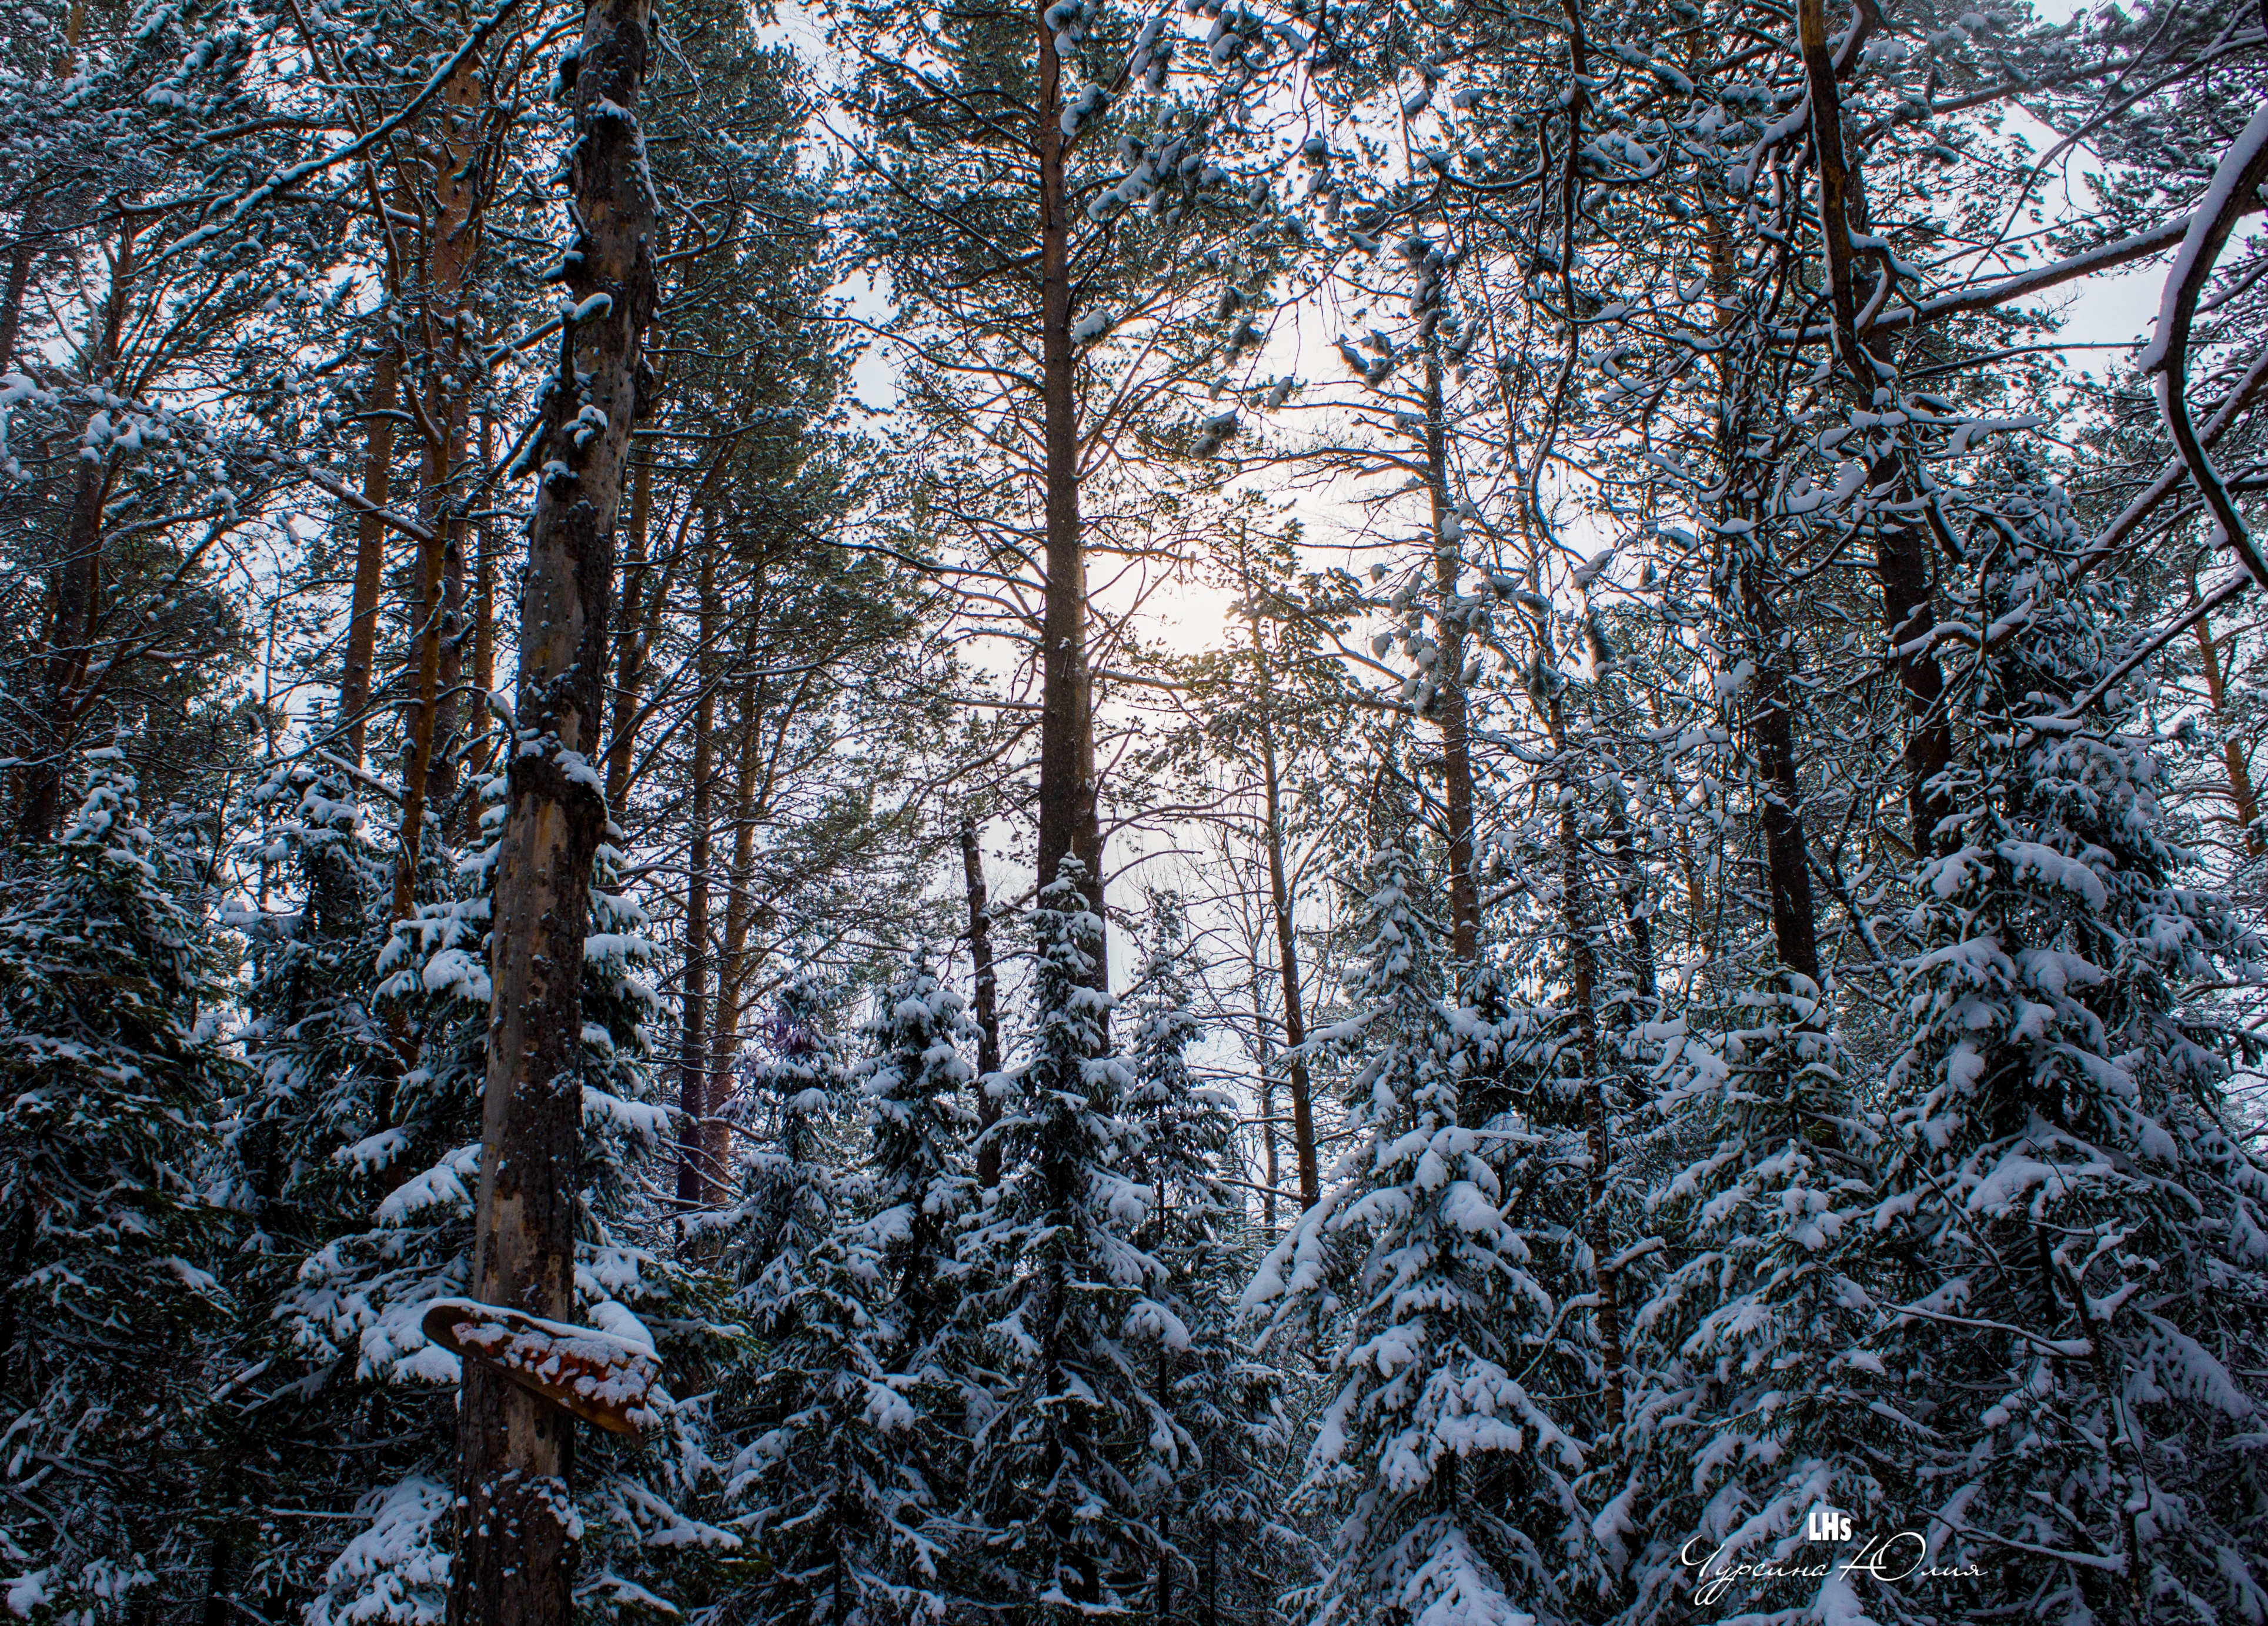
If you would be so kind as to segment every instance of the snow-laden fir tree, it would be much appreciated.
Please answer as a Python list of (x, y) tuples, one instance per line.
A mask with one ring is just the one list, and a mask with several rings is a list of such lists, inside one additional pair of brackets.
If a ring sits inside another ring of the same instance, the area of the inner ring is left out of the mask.
[(1975, 564), (1958, 613), (2006, 637), (1963, 677), (1973, 749), (1951, 774), (1940, 852), (1919, 871), (1901, 990), (1908, 1042), (1885, 1072), (1887, 1157), (1867, 1225), (1896, 1268), (1866, 1284), (1881, 1323), (1875, 1342), (1906, 1416), (1889, 1460), (1908, 1527), (1981, 1573), (1938, 1601), (1949, 1611), (2019, 1606), (2042, 1619), (2250, 1620), (2268, 1608), (2268, 1456), (2259, 1446), (2268, 1391), (2258, 1354), (2268, 1337), (2268, 1167), (2227, 1118), (2228, 1081), (2251, 1060), (2245, 1034), (2200, 989), (2257, 979), (2261, 945), (2223, 899), (2187, 884), (2194, 857), (2170, 840), (2159, 796), (2166, 769), (2136, 689), (2113, 682), (2119, 614), (2101, 574), (2073, 580), (2067, 564), (2081, 538), (2061, 488), (2020, 469), (1978, 501)]
[(1160, 894), (1151, 899), (1148, 948), (1130, 1007), (1128, 1115), (1140, 1129), (1132, 1170), (1148, 1188), (1151, 1211), (1138, 1240), (1154, 1262), (1156, 1273), (1128, 1316), (1129, 1349), (1151, 1365), (1150, 1414), (1135, 1489), (1158, 1541), (1151, 1605), (1160, 1622), (1182, 1614), (1212, 1621), (1260, 1603), (1246, 1573), (1249, 1553), (1275, 1511), (1266, 1504), (1267, 1460), (1282, 1432), (1272, 1378), (1245, 1346), (1236, 1322), (1237, 1290), (1251, 1262), (1241, 1202), (1226, 1177), (1238, 1128), (1229, 1096), (1199, 1080), (1187, 1053), (1205, 1031), (1191, 1007), (1195, 982), (1201, 977), (1180, 898)]
[[(353, 774), (317, 758), (276, 768), (247, 798), (259, 823), (249, 841), (265, 881), (258, 904), (232, 915), (250, 944), (253, 969), (241, 1039), (252, 1074), (225, 1125), (213, 1190), (235, 1219), (220, 1269), (241, 1310), (225, 1351), (232, 1373), (254, 1372), (252, 1382), (225, 1385), (205, 1418), (210, 1472), (201, 1491), (210, 1542), (206, 1589), (263, 1608), (316, 1593), (339, 1552), (337, 1527), (329, 1519), (261, 1519), (259, 1506), (350, 1510), (372, 1490), (429, 1466), (451, 1426), (449, 1394), (435, 1381), (379, 1381), (327, 1339), (313, 1350), (297, 1336), (303, 1269), (332, 1243), (368, 1231), (394, 1152), (431, 1136), (430, 1115), (416, 1110), (388, 1126), (409, 1035), (394, 1031), (378, 997), (379, 958), (389, 940), (392, 856), (374, 835)], [(446, 1492), (423, 1474), (387, 1518), (390, 1525), (416, 1511), (420, 1490), (437, 1510)], [(412, 1243), (399, 1262), (415, 1270), (422, 1251)]]
[(1410, 855), (1391, 847), (1372, 856), (1353, 1016), (1314, 1036), (1349, 1062), (1346, 1107), (1352, 1143), (1333, 1169), (1322, 1199), (1270, 1254), (1246, 1293), (1250, 1305), (1273, 1306), (1264, 1348), (1281, 1351), (1303, 1325), (1327, 1343), (1335, 1392), (1321, 1416), (1304, 1486), (1336, 1519), (1335, 1551), (1312, 1615), (1318, 1620), (1390, 1622), (1395, 1626), (1504, 1626), (1568, 1618), (1571, 1575), (1587, 1563), (1587, 1522), (1573, 1489), (1585, 1453), (1524, 1383), (1557, 1333), (1559, 1306), (1531, 1270), (1531, 1248), (1506, 1218), (1508, 1131), (1467, 1125), (1454, 1070), (1451, 1012), (1440, 996), (1443, 953), (1438, 928), (1413, 896)]
[(805, 1261), (829, 1241), (843, 1203), (859, 1201), (857, 1172), (841, 1166), (837, 1156), (846, 1127), (841, 1042), (829, 1027), (828, 992), (817, 975), (806, 969), (785, 982), (759, 1034), (756, 1057), (741, 1065), (737, 1100), (723, 1105), (744, 1148), (730, 1160), (742, 1189), (736, 1207), (707, 1224), (727, 1236), (725, 1262), (736, 1278), (738, 1302), (761, 1333), (790, 1326)]
[(145, 820), (125, 751), (113, 746), (85, 753), (85, 793), (56, 841), (13, 853), (0, 913), (0, 1399), (8, 1418), (0, 1451), (0, 1565), (11, 1612), (93, 1621), (126, 1616), (189, 1533), (163, 1509), (184, 1505), (195, 1482), (188, 1454), (210, 1382), (197, 1350), (227, 1308), (221, 1286), (209, 1269), (217, 1216), (200, 1186), (203, 1152), (226, 1097), (238, 1093), (239, 1067), (224, 1046), (227, 997), (213, 923), (196, 904), (197, 871)]
[[(825, 1065), (811, 1034), (816, 985), (793, 983), (774, 1030), (780, 1053), (757, 1069), (761, 1087), (787, 1093), (780, 1122), (795, 1140), (757, 1159), (764, 1222), (784, 1215), (767, 1246), (793, 1264), (758, 1276), (767, 1338), (751, 1398), (762, 1430), (732, 1465), (732, 1493), (752, 1506), (745, 1517), (765, 1569), (740, 1596), (762, 1618), (835, 1623), (938, 1621), (947, 1610), (952, 1536), (944, 1521), (954, 1484), (962, 1394), (948, 1371), (950, 1340), (939, 1340), (959, 1274), (953, 1243), (970, 1192), (964, 1142), (974, 1116), (959, 1099), (975, 1076), (961, 1050), (974, 1037), (959, 998), (918, 956), (878, 991), (863, 1056), (843, 1069)], [(847, 1167), (821, 1162), (819, 1125), (848, 1118), (863, 1106), (867, 1156)]]
[[(1695, 1588), (1745, 1563), (1802, 1564), (1812, 1510), (1839, 1509), (1874, 1530), (1893, 1493), (1879, 1475), (1904, 1427), (1879, 1355), (1865, 1346), (1872, 1325), (1859, 1284), (1874, 1279), (1872, 1232), (1859, 1216), (1871, 1192), (1867, 1133), (1849, 1112), (1850, 1068), (1831, 1026), (1831, 1002), (1800, 973), (1778, 971), (1762, 987), (1740, 992), (1712, 1032), (1689, 1034), (1685, 1019), (1668, 1025), (1669, 1042), (1632, 1159), (1660, 1172), (1642, 1217), (1658, 1270), (1633, 1305), (1634, 1370), (1624, 1466), (1595, 1526), (1630, 1569), (1630, 1621), (1683, 1618)], [(1832, 1619), (1854, 1596), (1847, 1575), (1723, 1592), (1737, 1607), (1793, 1608), (1791, 1619)]]
[(973, 1203), (968, 1141), (977, 1119), (969, 1098), (977, 1078), (969, 1058), (977, 1034), (960, 996), (936, 975), (924, 953), (915, 955), (878, 994), (876, 1012), (865, 1030), (869, 1053), (852, 1069), (850, 1085), (865, 1108), (871, 1137), (872, 1215), (866, 1225), (883, 1271), (884, 1313), (893, 1370), (910, 1375), (919, 1372), (957, 1294), (957, 1235), (961, 1218)]
[(1128, 1341), (1127, 1315), (1160, 1266), (1134, 1240), (1149, 1216), (1149, 1197), (1131, 1164), (1139, 1133), (1125, 1116), (1130, 1076), (1107, 1037), (1111, 997), (1094, 985), (1101, 923), (1085, 904), (1085, 873), (1069, 858), (1039, 896), (1034, 913), (1033, 1026), (1002, 1122), (1004, 1183), (963, 1232), (961, 1255), (976, 1279), (963, 1303), (988, 1402), (975, 1411), (963, 1517), (971, 1528), (970, 1590), (988, 1601), (1061, 1620), (1125, 1603), (1121, 1578), (1149, 1574), (1152, 1538), (1143, 1522), (1128, 1461), (1150, 1418), (1149, 1376)]

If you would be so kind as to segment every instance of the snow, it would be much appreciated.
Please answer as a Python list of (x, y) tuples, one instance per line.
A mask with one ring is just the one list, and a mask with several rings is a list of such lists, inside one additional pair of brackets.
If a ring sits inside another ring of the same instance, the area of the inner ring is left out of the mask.
[(33, 1611), (47, 1600), (48, 1593), (44, 1584), (48, 1572), (42, 1570), (34, 1570), (18, 1575), (7, 1583), (6, 1601), (9, 1610), (19, 1618), (28, 1618)]

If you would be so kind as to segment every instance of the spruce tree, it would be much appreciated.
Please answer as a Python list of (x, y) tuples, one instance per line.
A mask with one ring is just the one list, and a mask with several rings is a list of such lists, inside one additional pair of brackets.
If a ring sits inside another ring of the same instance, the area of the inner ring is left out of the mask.
[(1125, 1116), (1131, 1077), (1106, 1037), (1111, 998), (1097, 988), (1100, 923), (1086, 906), (1085, 875), (1070, 858), (1040, 894), (1034, 913), (1033, 1029), (1001, 1123), (1005, 1172), (997, 1199), (974, 1216), (962, 1238), (962, 1256), (982, 1280), (962, 1306), (970, 1326), (981, 1330), (986, 1404), (971, 1420), (970, 1466), (962, 1517), (972, 1529), (971, 1586), (978, 1597), (1058, 1620), (1126, 1605), (1123, 1578), (1147, 1573), (1152, 1539), (1145, 1528), (1126, 1449), (1150, 1417), (1149, 1385), (1128, 1346), (1128, 1313), (1160, 1267), (1134, 1238), (1149, 1214), (1150, 1199), (1130, 1162), (1139, 1133)]
[(195, 1483), (190, 1451), (209, 1386), (200, 1351), (229, 1306), (216, 1273), (218, 1211), (208, 1203), (202, 1176), (225, 1100), (240, 1088), (239, 1068), (225, 1046), (227, 988), (214, 924), (200, 904), (196, 870), (145, 820), (124, 749), (109, 746), (85, 753), (85, 792), (55, 842), (17, 852), (0, 917), (0, 1392), (11, 1419), (0, 1466), (0, 1541), (12, 1566), (9, 1607), (95, 1619), (144, 1606), (137, 1595), (181, 1557), (192, 1532), (162, 1510), (185, 1504)]
[(1390, 847), (1373, 855), (1353, 1015), (1317, 1035), (1350, 1060), (1345, 1100), (1353, 1142), (1333, 1170), (1322, 1200), (1268, 1258), (1247, 1294), (1248, 1302), (1275, 1306), (1266, 1348), (1281, 1348), (1303, 1323), (1325, 1345), (1335, 1389), (1319, 1421), (1304, 1486), (1336, 1519), (1333, 1556), (1314, 1613), (1397, 1622), (1465, 1621), (1504, 1625), (1569, 1617), (1574, 1578), (1589, 1565), (1587, 1519), (1574, 1490), (1585, 1453), (1524, 1384), (1528, 1371), (1550, 1352), (1560, 1307), (1530, 1269), (1531, 1249), (1505, 1216), (1510, 1130), (1468, 1126), (1449, 1056), (1454, 1047), (1451, 1014), (1441, 996), (1444, 942), (1413, 894), (1411, 856)]
[(1250, 1264), (1242, 1205), (1227, 1177), (1238, 1129), (1229, 1095), (1201, 1081), (1187, 1052), (1205, 1033), (1191, 1005), (1202, 969), (1190, 945), (1183, 903), (1175, 894), (1151, 898), (1148, 947), (1130, 1004), (1128, 1113), (1141, 1133), (1133, 1168), (1149, 1190), (1150, 1216), (1138, 1239), (1156, 1263), (1155, 1275), (1129, 1315), (1130, 1341), (1151, 1365), (1150, 1409), (1136, 1489), (1156, 1541), (1151, 1608), (1159, 1621), (1199, 1613), (1218, 1620), (1225, 1588), (1232, 1612), (1249, 1605), (1246, 1556), (1270, 1514), (1262, 1497), (1264, 1460), (1280, 1438), (1273, 1383), (1245, 1344), (1236, 1314), (1238, 1290)]
[(1973, 497), (1977, 555), (1957, 600), (1962, 614), (2001, 638), (1965, 679), (1974, 750), (1948, 773), (1940, 853), (1919, 868), (1900, 992), (1909, 1039), (1884, 1073), (1886, 1156), (1867, 1225), (1896, 1267), (1864, 1285), (1880, 1324), (1873, 1345), (1901, 1413), (1889, 1512), (1982, 1572), (1957, 1593), (1964, 1608), (2026, 1600), (2062, 1615), (2241, 1618), (2268, 1593), (2257, 1420), (2267, 1400), (2256, 1356), (2268, 1327), (2268, 1169), (2228, 1117), (2227, 1086), (2252, 1046), (2231, 1015), (2188, 990), (2256, 978), (2257, 944), (2224, 899), (2190, 884), (2159, 799), (2166, 763), (2136, 688), (2121, 681), (2113, 586), (2069, 566), (2078, 531), (2064, 491), (2038, 471), (2014, 467)]

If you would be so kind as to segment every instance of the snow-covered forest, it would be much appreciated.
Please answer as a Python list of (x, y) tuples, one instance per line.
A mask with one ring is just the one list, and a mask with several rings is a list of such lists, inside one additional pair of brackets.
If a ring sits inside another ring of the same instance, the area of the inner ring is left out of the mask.
[(2268, 1622), (2268, 839), (2254, 756), (2268, 723), (2268, 7), (2255, 0), (7, 0), (0, 8), (0, 1598), (35, 1626), (1590, 1626)]

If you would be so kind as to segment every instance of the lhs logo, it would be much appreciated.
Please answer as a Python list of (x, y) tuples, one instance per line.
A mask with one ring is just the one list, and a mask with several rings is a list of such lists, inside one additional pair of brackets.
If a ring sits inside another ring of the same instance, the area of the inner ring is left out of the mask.
[(1807, 1522), (1807, 1539), (1813, 1541), (1849, 1541), (1852, 1536), (1852, 1519), (1851, 1515), (1823, 1505), (1816, 1505), (1809, 1511)]

